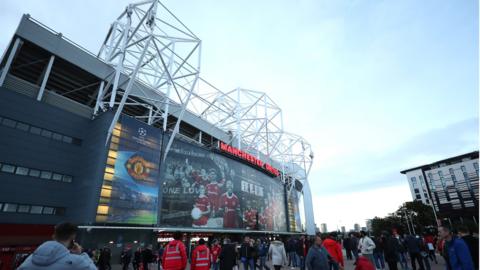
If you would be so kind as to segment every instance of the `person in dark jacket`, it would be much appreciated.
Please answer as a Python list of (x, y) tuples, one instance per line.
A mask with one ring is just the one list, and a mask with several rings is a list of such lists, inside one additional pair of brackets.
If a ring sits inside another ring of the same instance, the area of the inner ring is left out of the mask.
[(348, 260), (352, 260), (352, 239), (350, 237), (346, 237), (343, 241), (343, 246), (346, 252), (347, 261)]
[(139, 270), (141, 262), (141, 248), (139, 247), (134, 253), (133, 265), (133, 269), (135, 270)]
[(384, 249), (384, 245), (383, 240), (381, 237), (374, 237), (373, 240), (375, 244), (375, 247), (373, 252), (374, 262), (376, 269), (385, 269)]
[(126, 247), (124, 251), (123, 251), (121, 255), (121, 259), (122, 269), (124, 270), (128, 270), (132, 259), (132, 251), (130, 247)]
[(351, 234), (352, 248), (353, 255), (355, 258), (355, 260), (357, 260), (359, 256), (358, 253), (358, 245), (359, 243), (358, 236), (355, 232), (355, 234)]
[(315, 238), (315, 242), (314, 243), (310, 248), (307, 255), (305, 262), (306, 268), (309, 270), (329, 270), (329, 258), (328, 252), (322, 245), (322, 239), (320, 234), (317, 234)]
[(141, 256), (142, 254), (142, 259), (143, 269), (149, 269), (149, 264), (153, 263), (154, 259), (154, 255), (152, 250), (152, 246), (150, 245), (142, 251)]
[(391, 237), (389, 233), (387, 232), (383, 232), (382, 239), (383, 240), (384, 256), (389, 268), (389, 270), (398, 270), (399, 252), (400, 252), (399, 243), (397, 239)]
[(250, 241), (250, 237), (246, 236), (240, 248), (240, 259), (244, 266), (244, 270), (248, 270), (250, 266), (250, 270), (255, 270), (253, 254), (253, 249), (252, 245)]
[(472, 236), (468, 228), (464, 226), (460, 226), (458, 229), (458, 234), (461, 239), (464, 240), (468, 247), (472, 258), (475, 269), (479, 269), (479, 238)]
[(412, 269), (414, 270), (418, 269), (415, 262), (417, 261), (421, 270), (422, 270), (426, 269), (424, 267), (423, 260), (420, 253), (421, 251), (421, 241), (419, 238), (412, 235), (408, 235), (405, 239), (405, 244), (409, 253), (411, 260)]
[(438, 234), (441, 239), (445, 240), (445, 245), (444, 249), (448, 258), (448, 263), (449, 269), (454, 270), (473, 270), (474, 267), (471, 255), (467, 245), (463, 239), (459, 238), (453, 236), (450, 229), (444, 226), (440, 226), (438, 229)]
[(266, 270), (270, 270), (270, 269), (266, 264), (267, 257), (268, 253), (268, 245), (264, 239), (262, 239), (260, 243), (259, 243), (257, 247), (258, 253), (257, 253), (259, 257), (260, 261), (260, 270), (262, 270), (265, 268)]
[(299, 259), (299, 264), (300, 270), (305, 270), (305, 261), (306, 251), (307, 245), (306, 240), (304, 235), (302, 235), (300, 239), (297, 241), (296, 250), (297, 255)]
[(232, 244), (228, 238), (224, 240), (224, 244), (222, 248), (219, 256), (220, 264), (220, 270), (232, 270), (233, 267), (237, 264), (236, 259), (237, 255), (236, 253), (235, 246)]
[(110, 259), (111, 261), (111, 254), (110, 249), (105, 247), (105, 248), (102, 249), (100, 253), (99, 260), (98, 264), (99, 270), (110, 270), (111, 268)]

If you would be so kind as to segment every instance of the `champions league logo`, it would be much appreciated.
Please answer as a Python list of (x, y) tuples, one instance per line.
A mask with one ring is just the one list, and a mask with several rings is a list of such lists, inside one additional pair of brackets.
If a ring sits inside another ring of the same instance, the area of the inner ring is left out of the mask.
[(139, 128), (138, 131), (138, 135), (142, 137), (146, 136), (147, 134), (147, 130), (143, 128)]
[(148, 178), (150, 171), (150, 170), (147, 165), (147, 162), (143, 157), (136, 155), (128, 159), (125, 165), (129, 175), (136, 180), (144, 180)]

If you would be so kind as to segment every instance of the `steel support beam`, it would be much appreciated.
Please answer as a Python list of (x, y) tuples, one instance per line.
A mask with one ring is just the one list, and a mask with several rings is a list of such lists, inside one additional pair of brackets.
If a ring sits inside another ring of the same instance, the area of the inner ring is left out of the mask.
[(2, 71), (2, 73), (0, 77), (0, 86), (3, 86), (7, 74), (10, 68), (13, 61), (15, 55), (21, 43), (21, 39), (20, 38), (16, 38), (11, 51), (8, 57), (5, 65)]
[(46, 85), (48, 81), (49, 76), (54, 62), (55, 57), (56, 56), (52, 55), (49, 60), (46, 71), (39, 90), (37, 97), (37, 101), (41, 101), (41, 100), (43, 96)]

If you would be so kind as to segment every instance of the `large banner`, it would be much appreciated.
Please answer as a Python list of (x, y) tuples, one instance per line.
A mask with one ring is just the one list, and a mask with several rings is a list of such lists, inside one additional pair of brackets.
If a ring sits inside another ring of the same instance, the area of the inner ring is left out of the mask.
[(161, 131), (146, 125), (134, 119), (127, 117), (122, 117), (113, 132), (103, 182), (99, 205), (97, 209), (97, 222), (116, 223), (147, 224), (157, 224), (159, 181), (159, 169), (161, 150)]
[(230, 229), (276, 231), (287, 231), (286, 221), (284, 187), (279, 178), (270, 176), (243, 163), (191, 144), (176, 140), (172, 146), (164, 165), (162, 176), (162, 195), (159, 222), (160, 226), (164, 226)]

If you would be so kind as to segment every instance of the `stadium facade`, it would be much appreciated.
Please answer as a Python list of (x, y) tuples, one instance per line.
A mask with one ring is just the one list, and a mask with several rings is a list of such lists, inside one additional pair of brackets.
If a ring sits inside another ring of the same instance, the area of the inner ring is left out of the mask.
[(186, 232), (190, 238), (251, 234), (315, 234), (311, 195), (307, 179), (314, 158), (310, 145), (301, 137), (284, 130), (281, 110), (269, 96), (263, 92), (244, 89), (222, 91), (200, 77), (200, 40), (164, 6), (158, 0), (129, 5), (112, 26), (98, 55), (93, 54), (28, 15), (24, 15), (0, 63), (0, 249), (10, 257), (29, 251), (51, 236), (53, 225), (62, 221), (71, 221), (81, 225), (81, 243), (88, 248), (109, 245), (118, 251), (126, 244), (151, 244), (169, 239), (169, 232), (179, 230)]

